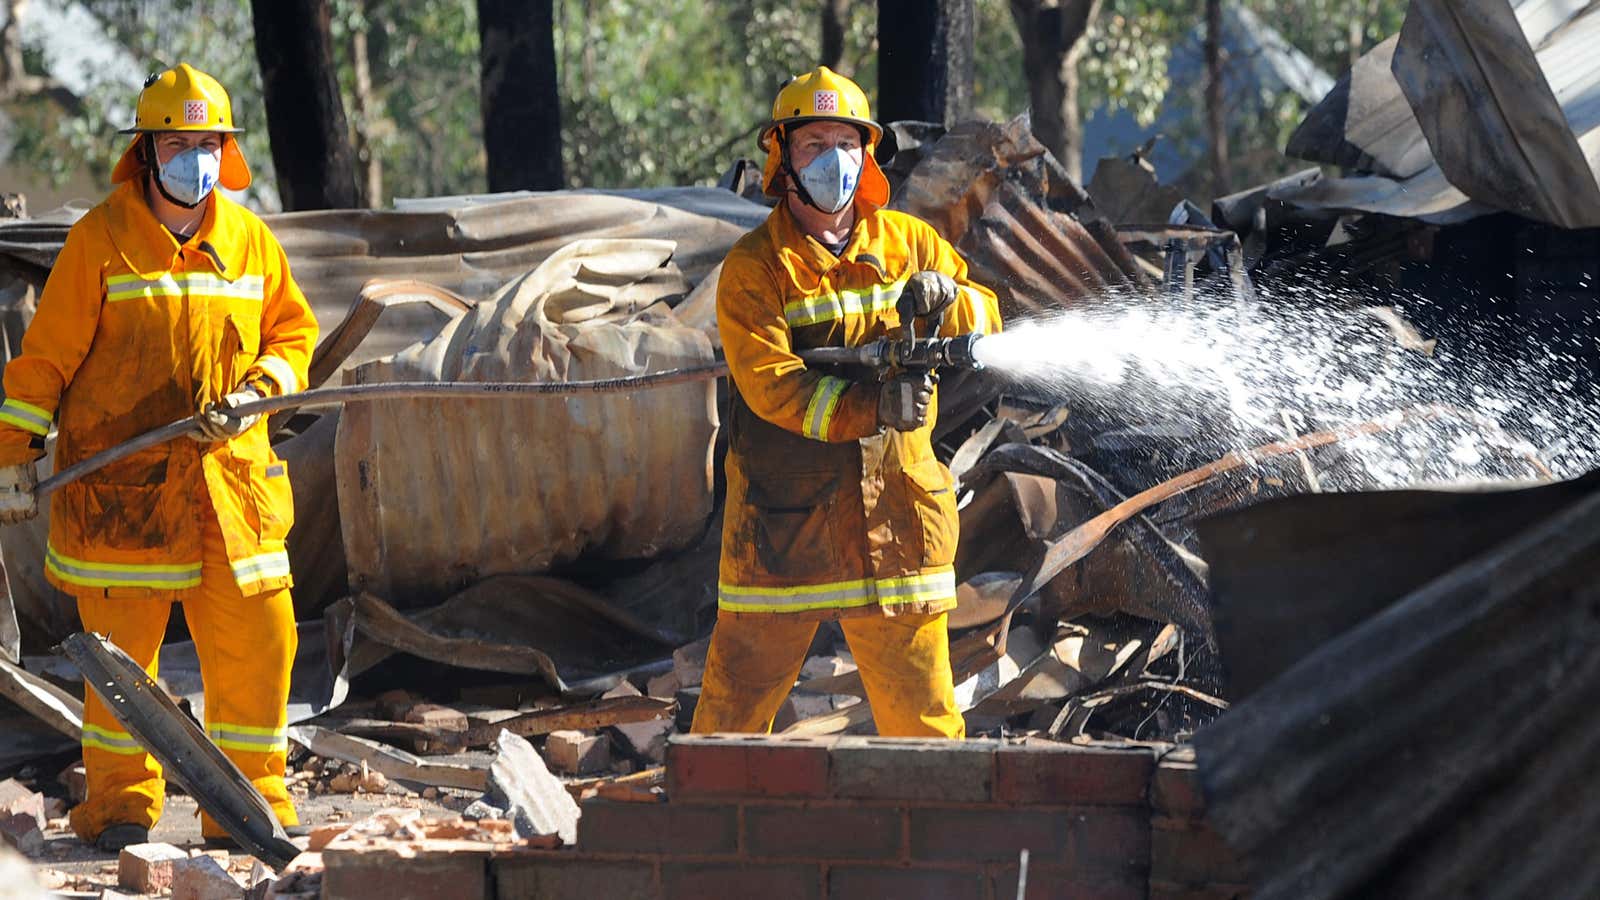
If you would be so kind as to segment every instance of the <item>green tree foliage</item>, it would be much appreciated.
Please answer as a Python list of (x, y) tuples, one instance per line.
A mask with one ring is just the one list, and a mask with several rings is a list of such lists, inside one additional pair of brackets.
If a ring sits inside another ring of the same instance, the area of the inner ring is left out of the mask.
[[(562, 0), (558, 4), (559, 31), (557, 48), (563, 89), (566, 171), (572, 185), (611, 186), (708, 183), (736, 157), (760, 155), (754, 144), (758, 128), (770, 112), (771, 98), (783, 80), (815, 65), (820, 52), (820, 5), (757, 0), (713, 4), (651, 0)], [(869, 85), (876, 80), (873, 48), (874, 4), (854, 2), (848, 9), (843, 70)]]
[[(419, 197), (482, 192), (486, 187), (479, 95), (477, 16), (473, 0), (333, 0), (332, 30), (345, 108), (353, 128), (365, 134), (372, 150), (384, 162), (385, 197), (371, 199), (375, 206), (396, 197)], [(365, 32), (373, 95), (371, 108), (362, 116), (355, 101), (354, 34), (358, 31)]]
[[(257, 181), (250, 191), (255, 203), (271, 208), (275, 203), (270, 150), (261, 98), (260, 77), (253, 46), (251, 16), (247, 0), (79, 0), (82, 5), (103, 23), (110, 38), (124, 46), (149, 75), (184, 61), (216, 77), (229, 91), (237, 123), (247, 131), (237, 137)], [(78, 170), (108, 175), (130, 139), (115, 132), (132, 124), (134, 106), (141, 84), (122, 81), (107, 73), (93, 73), (80, 116), (64, 115), (48, 103), (33, 103), (20, 129), (13, 159), (36, 170), (59, 185)]]
[[(820, 54), (820, 0), (556, 0), (557, 50), (562, 91), (565, 170), (572, 186), (620, 187), (710, 183), (737, 157), (761, 158), (753, 140), (781, 80), (814, 65)], [(332, 0), (335, 55), (352, 127), (383, 164), (382, 203), (397, 197), (479, 192), (485, 187), (480, 114), (475, 0)], [(237, 118), (249, 131), (240, 140), (261, 185), (254, 200), (273, 207), (271, 163), (247, 0), (80, 0), (150, 72), (183, 59), (217, 76), (233, 94)], [(1080, 65), (1082, 111), (1128, 108), (1145, 124), (1153, 122), (1169, 93), (1167, 63), (1173, 47), (1200, 27), (1200, 5), (1192, 0), (1105, 0)], [(41, 100), (24, 108), (14, 158), (57, 180), (82, 167), (106, 172), (126, 142), (114, 130), (129, 123), (138, 86), (106, 79), (89, 91), (82, 116), (62, 116)], [(1240, 0), (1332, 75), (1401, 25), (1405, 0)], [(1005, 120), (1027, 105), (1019, 42), (1006, 0), (975, 0), (975, 110), (984, 117)], [(1304, 112), (1299, 97), (1264, 97), (1267, 119), (1235, 123), (1236, 188), (1294, 165), (1274, 153)], [(875, 95), (877, 7), (871, 0), (854, 0), (848, 5), (843, 69)], [(357, 33), (364, 34), (372, 89), (364, 113), (358, 110), (353, 52)], [(1198, 84), (1193, 89), (1196, 121), (1203, 121)]]
[[(1206, 134), (1203, 78), (1179, 85), (1168, 83), (1167, 66), (1173, 48), (1183, 41), (1199, 41), (1203, 28), (1202, 5), (1194, 0), (1108, 0), (1088, 39), (1092, 43), (1080, 66), (1086, 120), (1098, 110), (1128, 109), (1142, 125), (1151, 126), (1166, 105), (1176, 105), (1184, 112), (1175, 125), (1168, 121), (1166, 139), (1202, 143)], [(1405, 15), (1406, 0), (1229, 0), (1229, 4), (1248, 9), (1328, 74), (1338, 77), (1356, 58), (1399, 29)], [(1307, 110), (1308, 102), (1291, 91), (1264, 90), (1252, 109), (1229, 110), (1229, 179), (1223, 190), (1237, 190), (1301, 168), (1305, 164), (1282, 156), (1282, 147)], [(1200, 157), (1195, 171), (1157, 173), (1202, 201), (1214, 189)], [(1244, 62), (1224, 59), (1224, 68)], [(1112, 148), (1122, 153), (1132, 148)]]

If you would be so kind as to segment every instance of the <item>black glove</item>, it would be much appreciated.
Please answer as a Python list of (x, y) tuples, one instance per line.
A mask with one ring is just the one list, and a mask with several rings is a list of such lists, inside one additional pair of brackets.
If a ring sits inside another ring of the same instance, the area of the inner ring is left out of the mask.
[(913, 314), (917, 316), (928, 316), (940, 314), (953, 305), (959, 295), (959, 287), (951, 277), (940, 272), (930, 270), (917, 272), (910, 277), (904, 289), (911, 299)]
[(932, 401), (935, 382), (930, 374), (915, 374), (905, 373), (890, 379), (881, 385), (878, 407), (878, 420), (881, 425), (899, 431), (914, 431), (924, 426), (927, 422), (929, 407)]

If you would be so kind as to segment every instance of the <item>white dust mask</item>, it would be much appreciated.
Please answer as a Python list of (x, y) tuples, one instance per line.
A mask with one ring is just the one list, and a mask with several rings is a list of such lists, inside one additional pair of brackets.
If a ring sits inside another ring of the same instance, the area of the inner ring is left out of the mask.
[(835, 148), (821, 154), (799, 172), (799, 180), (815, 207), (829, 213), (839, 212), (850, 203), (858, 185), (862, 165), (843, 149)]
[(220, 172), (220, 154), (197, 146), (176, 155), (159, 167), (159, 179), (169, 199), (191, 208), (200, 204), (216, 186)]

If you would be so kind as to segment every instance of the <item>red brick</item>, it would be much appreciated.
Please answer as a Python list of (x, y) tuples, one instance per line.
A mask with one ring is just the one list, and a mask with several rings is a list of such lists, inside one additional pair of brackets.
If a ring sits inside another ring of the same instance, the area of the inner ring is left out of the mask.
[(1152, 779), (1151, 806), (1158, 814), (1177, 819), (1199, 820), (1204, 817), (1206, 806), (1200, 781), (1195, 763), (1164, 759), (1156, 768)]
[(396, 854), (365, 851), (327, 851), (323, 853), (324, 870), (322, 900), (430, 900), (447, 897), (463, 900), (491, 900), (488, 873), (489, 858), (487, 854), (424, 853), (412, 858), (401, 859)]
[(578, 849), (588, 852), (620, 852), (632, 854), (660, 853), (669, 854), (731, 854), (737, 851), (737, 808), (732, 806), (689, 805), (672, 803), (654, 804), (622, 803), (596, 799), (584, 802), (579, 822)]
[(830, 784), (833, 795), (846, 798), (912, 800), (926, 803), (947, 802), (988, 802), (992, 798), (996, 741), (980, 740), (956, 741), (940, 739), (876, 738), (847, 737), (838, 740), (830, 753)]
[(658, 895), (654, 863), (611, 860), (565, 859), (542, 856), (529, 858), (521, 857), (493, 862), (497, 900), (568, 900), (572, 898), (605, 898), (609, 900), (654, 900)]
[(1208, 827), (1192, 825), (1176, 820), (1156, 818), (1152, 823), (1151, 846), (1151, 880), (1177, 885), (1240, 884), (1249, 882), (1247, 867), (1221, 836)]
[(1034, 859), (1064, 864), (1072, 861), (1068, 855), (1072, 818), (1068, 811), (936, 809), (911, 809), (910, 814), (910, 853), (914, 860), (982, 862), (1011, 862), (1016, 860), (1020, 850), (1027, 847)]
[(44, 797), (14, 778), (0, 782), (0, 843), (8, 844), (26, 855), (35, 855), (43, 851), (44, 845), (43, 831), (47, 824), (44, 808)]
[(172, 879), (171, 894), (172, 900), (238, 900), (244, 893), (243, 887), (218, 860), (208, 855), (203, 855), (175, 862), (172, 867)]
[(975, 867), (967, 870), (896, 867), (836, 866), (830, 868), (828, 880), (828, 900), (926, 900), (931, 897), (943, 900), (984, 900), (988, 897), (983, 870)]
[(675, 800), (733, 796), (801, 798), (819, 798), (827, 795), (829, 751), (835, 741), (830, 738), (784, 738), (761, 735), (687, 735), (672, 737), (667, 750), (668, 796)]
[(661, 876), (663, 900), (709, 900), (713, 898), (758, 898), (762, 900), (810, 900), (821, 896), (821, 867), (816, 865), (789, 864), (769, 865), (746, 863), (707, 864), (681, 864), (663, 863)]
[(811, 808), (745, 807), (743, 852), (747, 857), (893, 860), (901, 858), (904, 814), (898, 809), (849, 807)]
[(175, 862), (188, 858), (188, 853), (172, 845), (164, 843), (146, 843), (127, 846), (119, 851), (118, 868), (118, 885), (136, 893), (153, 894), (168, 890), (172, 883), (172, 867)]
[(1143, 810), (1109, 807), (1086, 807), (1073, 810), (1070, 843), (1070, 856), (1075, 867), (1084, 872), (1119, 874), (1125, 872), (1148, 873), (1150, 863), (1151, 835), (1148, 814)]
[(610, 766), (610, 748), (609, 739), (605, 734), (591, 735), (577, 730), (558, 730), (547, 735), (543, 756), (555, 771), (571, 775), (587, 774), (605, 769)]
[[(1143, 900), (1146, 896), (1146, 881), (1139, 873), (1129, 873), (1118, 878), (1081, 872), (1072, 867), (1036, 865), (1030, 860), (1025, 900)], [(1011, 900), (1017, 896), (1018, 865), (998, 867), (993, 877), (993, 894), (996, 900)]]
[(83, 802), (86, 797), (87, 787), (85, 766), (80, 761), (63, 769), (57, 776), (57, 780), (68, 792), (69, 805), (75, 805)]
[(1134, 747), (1087, 747), (1053, 743), (1002, 746), (996, 753), (995, 799), (1004, 802), (1022, 804), (1082, 805), (1145, 805), (1156, 760), (1151, 750)]
[(431, 703), (419, 703), (411, 707), (404, 712), (402, 721), (450, 732), (466, 732), (469, 723), (465, 714), (453, 708)]

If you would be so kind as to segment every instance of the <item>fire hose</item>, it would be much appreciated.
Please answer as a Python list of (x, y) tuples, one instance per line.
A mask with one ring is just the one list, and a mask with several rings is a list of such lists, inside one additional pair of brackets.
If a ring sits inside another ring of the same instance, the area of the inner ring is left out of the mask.
[[(631, 392), (724, 377), (729, 372), (725, 363), (716, 363), (639, 375), (575, 382), (397, 382), (320, 388), (244, 403), (228, 411), (235, 416), (267, 415), (289, 409), (341, 405), (346, 403), (421, 398), (477, 399), (538, 396), (547, 397)], [(38, 484), (34, 495), (41, 499), (65, 485), (132, 454), (188, 434), (199, 432), (198, 417), (188, 417), (145, 433), (64, 468)]]

